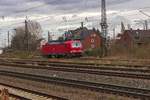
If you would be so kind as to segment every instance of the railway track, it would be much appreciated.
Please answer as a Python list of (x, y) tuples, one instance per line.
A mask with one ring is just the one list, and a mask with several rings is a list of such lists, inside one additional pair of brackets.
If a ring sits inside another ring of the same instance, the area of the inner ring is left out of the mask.
[[(90, 57), (92, 58), (88, 57), (82, 57), (79, 59), (84, 60), (97, 60), (110, 61), (114, 61), (118, 60), (118, 59), (108, 58), (100, 58)], [(119, 59), (120, 60), (118, 61), (122, 61), (135, 62), (150, 62), (150, 60), (146, 59)]]
[(79, 64), (75, 63), (69, 63), (55, 62), (44, 62), (34, 61), (32, 62), (17, 62), (15, 63), (26, 64), (30, 64), (28, 63), (35, 65), (33, 64), (48, 66), (46, 65), (51, 66), (63, 67), (67, 67), (71, 68), (69, 67), (74, 68), (82, 68), (94, 70), (106, 70), (117, 71), (121, 71), (136, 72), (142, 72), (147, 73), (145, 72), (150, 73), (150, 69), (146, 69), (136, 68), (126, 68), (121, 66), (119, 67), (121, 68), (112, 66), (104, 65), (95, 65), (87, 64), (83, 64), (77, 63)]
[[(144, 65), (142, 68), (129, 68), (125, 66), (116, 65), (114, 68), (114, 66), (104, 65), (89, 64), (85, 63), (87, 64), (81, 63), (65, 62), (60, 62), (54, 61), (54, 62), (42, 60), (14, 60), (10, 59), (8, 60), (2, 60), (2, 62), (0, 64), (12, 63), (21, 64), (26, 64), (37, 65), (50, 66), (65, 67), (77, 68), (81, 68), (92, 69), (90, 70), (94, 69), (97, 70), (97, 69), (101, 70), (105, 70), (118, 71), (122, 71), (135, 72), (139, 72), (150, 73), (150, 71), (149, 67), (147, 68), (146, 66), (144, 69)], [(118, 66), (120, 67), (115, 67), (117, 66)]]
[(147, 100), (149, 100), (150, 96), (150, 90), (146, 89), (135, 88), (129, 87), (120, 86), (108, 84), (95, 83), (91, 82), (83, 81), (74, 80), (61, 78), (52, 77), (42, 76), (30, 74), (14, 72), (6, 71), (0, 71), (0, 75), (2, 76), (6, 76), (11, 77), (24, 79), (34, 81), (47, 83), (52, 84), (62, 85), (64, 86), (77, 88), (81, 89), (85, 89), (98, 92), (112, 94), (123, 96), (126, 96), (136, 98)]
[(40, 91), (37, 91), (26, 89), (22, 87), (22, 88), (15, 86), (9, 85), (5, 83), (0, 83), (0, 88), (3, 89), (4, 89), (4, 88), (9, 90), (9, 97), (14, 98), (16, 100), (68, 100), (68, 99), (60, 97), (49, 95), (47, 92), (47, 94), (39, 92)]
[[(100, 67), (86, 66), (72, 65), (71, 63), (71, 65), (52, 63), (47, 64), (43, 63), (39, 63), (35, 65), (33, 64), (34, 65), (30, 64), (32, 65), (27, 65), (26, 62), (22, 62), (8, 63), (2, 63), (1, 61), (0, 65), (10, 66), (19, 67), (17, 68), (22, 68), (39, 69), (45, 69), (55, 71), (60, 71), (67, 72), (80, 73), (98, 75), (110, 76), (121, 77), (128, 78), (143, 79), (150, 80), (150, 70), (142, 69), (132, 69), (120, 68), (116, 68)], [(17, 64), (18, 63), (20, 64)]]
[[(130, 64), (113, 64), (105, 63), (107, 64), (103, 63), (102, 64), (96, 63), (84, 63), (84, 61), (87, 61), (83, 59), (85, 58), (79, 59), (77, 60), (81, 60), (81, 62), (77, 62), (69, 61), (62, 59), (64, 60), (55, 59), (49, 60), (45, 60), (31, 59), (18, 59), (4, 58), (0, 58), (1, 61), (6, 61), (21, 62), (28, 62), (32, 63), (30, 62), (34, 63), (38, 63), (36, 62), (41, 63), (55, 63), (59, 64), (57, 63), (63, 64), (61, 63), (66, 64), (74, 64), (72, 65), (76, 64), (81, 65), (85, 66), (83, 65), (91, 66), (89, 65), (94, 66), (110, 66), (114, 67), (119, 66), (127, 68), (150, 68), (150, 65), (144, 65)], [(139, 60), (118, 60), (121, 61), (126, 61), (133, 62), (131, 61), (136, 62), (141, 61)], [(103, 61), (114, 61), (114, 59), (107, 59), (109, 60), (105, 59), (100, 59)], [(149, 60), (146, 60), (146, 62), (150, 62)], [(144, 62), (143, 59), (142, 62)], [(89, 57), (88, 59), (90, 59)]]

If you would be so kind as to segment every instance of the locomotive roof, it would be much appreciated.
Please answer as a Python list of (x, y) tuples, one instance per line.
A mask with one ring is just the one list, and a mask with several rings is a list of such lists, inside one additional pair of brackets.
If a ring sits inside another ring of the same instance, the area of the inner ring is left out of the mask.
[(63, 40), (52, 40), (47, 42), (49, 43), (47, 44), (58, 44), (66, 42)]
[(49, 41), (48, 44), (63, 44), (64, 42), (71, 41), (78, 41), (76, 40), (51, 40), (53, 41)]

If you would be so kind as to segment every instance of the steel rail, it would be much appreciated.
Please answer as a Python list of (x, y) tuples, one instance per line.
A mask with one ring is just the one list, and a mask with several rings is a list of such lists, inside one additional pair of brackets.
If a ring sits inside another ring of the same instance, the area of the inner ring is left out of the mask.
[(82, 60), (96, 60), (109, 61), (117, 61), (115, 60), (119, 61), (123, 61), (136, 62), (150, 62), (150, 60), (146, 59), (120, 59), (106, 58), (92, 58), (84, 57), (79, 58)]
[(60, 85), (79, 88), (82, 89), (86, 89), (98, 92), (100, 92), (118, 95), (125, 96), (129, 96), (130, 98), (130, 96), (135, 98), (146, 99), (148, 100), (150, 97), (150, 90), (146, 89), (135, 88), (131, 87), (120, 86), (108, 84), (94, 83), (93, 82), (81, 81), (69, 79), (60, 78), (52, 77), (43, 76), (30, 74), (14, 72), (4, 71), (0, 71), (0, 75), (2, 75), (12, 77), (24, 79), (34, 81), (42, 82), (51, 84)]
[(150, 67), (150, 65), (138, 65), (132, 64), (134, 65), (128, 64), (105, 64), (91, 63), (84, 63), (83, 60), (81, 60), (82, 62), (83, 63), (79, 62), (74, 63), (76, 62), (70, 62), (66, 61), (68, 62), (64, 61), (57, 61), (43, 60), (39, 60), (35, 59), (37, 60), (33, 59), (12, 59), (8, 58), (10, 59), (5, 59), (1, 58), (0, 60), (3, 61), (8, 61), (6, 60), (11, 61), (22, 62), (20, 61), (27, 62), (34, 62), (49, 63), (58, 63), (63, 64), (61, 63), (68, 64), (75, 64), (86, 65), (90, 66), (88, 65), (94, 66), (92, 65), (99, 66), (117, 66), (128, 67), (126, 68), (130, 67), (135, 68), (139, 68), (143, 67), (148, 68)]
[[(103, 65), (105, 66), (100, 65), (102, 66), (97, 66), (85, 64), (86, 65), (75, 64), (71, 64), (57, 63), (39, 63), (37, 62), (38, 65), (47, 65), (51, 66), (64, 67), (80, 68), (90, 69), (93, 70), (91, 69), (102, 70), (108, 70), (117, 71), (121, 71), (136, 72), (142, 72), (147, 73), (145, 72), (150, 73), (150, 69), (143, 69), (135, 68), (137, 69), (133, 68), (116, 68), (112, 66), (107, 66)], [(35, 63), (34, 61), (33, 64)]]
[(112, 66), (101, 65), (101, 66), (94, 65), (88, 64), (81, 64), (80, 66), (80, 63), (72, 63), (58, 62), (54, 62), (40, 61), (33, 61), (35, 60), (31, 61), (33, 60), (29, 61), (31, 60), (27, 61), (29, 60), (22, 61), (18, 60), (20, 61), (16, 60), (18, 61), (6, 61), (0, 62), (0, 64), (6, 64), (6, 65), (8, 64), (4, 62), (6, 62), (10, 63), (23, 64), (31, 64), (35, 65), (33, 64), (42, 65), (47, 66), (45, 65), (53, 66), (62, 67), (81, 68), (91, 69), (92, 71), (92, 69), (101, 70), (107, 70), (118, 71), (122, 71), (135, 72), (139, 72), (150, 73), (150, 69), (133, 68), (119, 68)]

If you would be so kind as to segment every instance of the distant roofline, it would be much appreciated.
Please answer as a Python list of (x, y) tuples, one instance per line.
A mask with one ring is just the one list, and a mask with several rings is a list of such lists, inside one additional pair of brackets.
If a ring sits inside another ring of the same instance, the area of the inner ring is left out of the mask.
[(126, 30), (123, 31), (150, 31), (150, 29), (148, 30), (144, 30), (138, 29), (134, 30), (136, 29), (133, 30), (133, 29), (128, 30), (130, 29)]

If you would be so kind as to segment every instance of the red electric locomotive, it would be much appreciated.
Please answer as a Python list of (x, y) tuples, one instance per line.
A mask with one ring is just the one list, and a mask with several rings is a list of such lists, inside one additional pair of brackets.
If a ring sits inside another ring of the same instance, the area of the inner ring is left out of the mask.
[(63, 56), (71, 57), (74, 56), (81, 56), (83, 52), (83, 48), (81, 42), (78, 40), (68, 40), (66, 41), (53, 41), (49, 42), (42, 46), (41, 51), (43, 55), (50, 56), (54, 56), (58, 57)]

